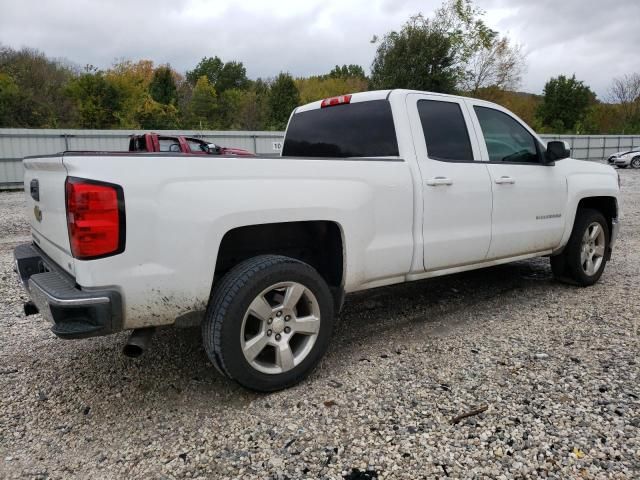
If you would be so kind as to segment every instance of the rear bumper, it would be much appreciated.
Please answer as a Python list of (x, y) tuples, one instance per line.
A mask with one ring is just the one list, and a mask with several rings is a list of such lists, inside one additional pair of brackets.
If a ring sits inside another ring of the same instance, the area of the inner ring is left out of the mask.
[(14, 251), (17, 272), (37, 309), (47, 319), (52, 323), (51, 331), (59, 337), (67, 339), (82, 338), (105, 335), (122, 330), (122, 304), (119, 292), (112, 290), (85, 290), (75, 284), (74, 279), (61, 269), (33, 244), (24, 244), (17, 247)]

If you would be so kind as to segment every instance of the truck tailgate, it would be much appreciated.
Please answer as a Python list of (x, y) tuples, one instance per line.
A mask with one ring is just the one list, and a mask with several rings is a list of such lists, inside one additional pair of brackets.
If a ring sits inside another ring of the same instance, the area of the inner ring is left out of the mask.
[(26, 158), (24, 162), (26, 199), (27, 209), (26, 214), (30, 224), (34, 243), (58, 265), (70, 274), (74, 274), (73, 258), (70, 252), (70, 245), (67, 226), (65, 192), (65, 183), (67, 174), (62, 155)]

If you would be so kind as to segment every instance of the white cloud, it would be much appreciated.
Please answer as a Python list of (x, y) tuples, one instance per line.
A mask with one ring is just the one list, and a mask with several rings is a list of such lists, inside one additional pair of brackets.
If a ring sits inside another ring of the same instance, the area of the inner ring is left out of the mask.
[[(409, 16), (418, 12), (430, 15), (440, 4), (440, 0), (324, 0), (267, 2), (256, 0), (141, 0), (134, 3), (123, 0), (105, 0), (98, 2), (83, 0), (23, 0), (19, 2), (1, 0), (0, 43), (14, 47), (27, 46), (37, 48), (54, 57), (64, 57), (80, 65), (89, 63), (105, 68), (120, 58), (149, 58), (158, 63), (170, 63), (181, 72), (190, 69), (204, 56), (218, 55), (225, 60), (241, 60), (252, 77), (269, 77), (286, 70), (296, 75), (326, 73), (334, 64), (355, 63), (369, 69), (376, 47), (368, 42), (372, 37), (400, 27)], [(487, 11), (487, 20), (491, 26), (522, 44), (528, 55), (528, 69), (522, 89), (539, 93), (548, 77), (562, 73), (575, 75), (589, 84), (602, 98), (612, 77), (637, 69), (640, 64), (640, 30), (636, 27), (640, 14), (640, 3), (635, 0), (600, 1), (594, 0), (477, 0), (478, 5)]]

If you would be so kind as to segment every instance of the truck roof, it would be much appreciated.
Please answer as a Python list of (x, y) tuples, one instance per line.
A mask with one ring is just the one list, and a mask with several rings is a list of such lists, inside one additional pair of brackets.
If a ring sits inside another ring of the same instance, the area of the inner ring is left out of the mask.
[[(350, 103), (356, 103), (368, 101), (387, 99), (392, 96), (404, 96), (408, 94), (414, 93), (434, 95), (451, 98), (455, 98), (459, 99), (464, 97), (456, 95), (406, 89), (389, 89), (387, 90), (378, 90), (354, 93), (351, 96)], [(294, 114), (321, 108), (323, 100), (319, 100), (296, 108), (293, 113)]]

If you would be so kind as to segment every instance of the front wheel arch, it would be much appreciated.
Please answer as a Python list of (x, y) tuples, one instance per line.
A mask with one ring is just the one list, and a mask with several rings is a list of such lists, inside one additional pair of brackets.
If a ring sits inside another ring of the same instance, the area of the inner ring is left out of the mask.
[[(589, 286), (594, 284), (598, 281), (604, 270), (608, 259), (607, 251), (609, 248), (611, 232), (608, 227), (606, 219), (599, 210), (588, 208), (578, 210), (569, 240), (564, 250), (559, 254), (551, 257), (551, 266), (554, 276), (561, 281), (581, 286)], [(601, 233), (598, 237), (602, 239), (601, 243), (591, 245), (585, 245), (585, 239), (594, 225), (600, 225)], [(592, 274), (583, 268), (587, 258), (595, 258), (596, 254), (599, 262), (596, 270)]]

